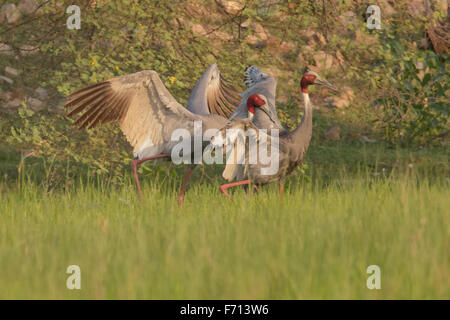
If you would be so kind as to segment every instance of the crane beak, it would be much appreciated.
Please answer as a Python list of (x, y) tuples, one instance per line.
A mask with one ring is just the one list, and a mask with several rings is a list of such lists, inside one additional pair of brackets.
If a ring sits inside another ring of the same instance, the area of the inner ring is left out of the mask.
[(262, 111), (266, 113), (269, 118), (274, 122), (275, 122), (274, 117), (273, 117), (271, 109), (269, 108), (267, 103), (265, 104), (260, 107), (259, 107)]
[(317, 77), (314, 82), (314, 84), (322, 85), (334, 91), (339, 92), (339, 89), (327, 81), (319, 77)]

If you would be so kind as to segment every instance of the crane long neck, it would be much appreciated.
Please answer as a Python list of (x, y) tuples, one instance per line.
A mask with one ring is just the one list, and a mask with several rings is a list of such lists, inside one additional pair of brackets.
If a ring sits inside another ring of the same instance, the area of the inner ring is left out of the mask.
[(292, 133), (292, 137), (295, 144), (299, 147), (301, 147), (305, 152), (309, 145), (311, 139), (312, 133), (312, 124), (313, 108), (308, 95), (306, 88), (302, 90), (304, 105), (304, 114), (300, 124), (298, 126)]

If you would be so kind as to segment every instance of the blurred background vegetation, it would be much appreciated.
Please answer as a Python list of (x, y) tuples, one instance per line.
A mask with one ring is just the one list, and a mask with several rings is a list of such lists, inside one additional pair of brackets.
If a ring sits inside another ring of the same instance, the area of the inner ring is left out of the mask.
[[(84, 131), (72, 128), (61, 107), (67, 94), (84, 86), (119, 75), (150, 69), (156, 70), (174, 97), (184, 104), (197, 80), (210, 64), (217, 62), (224, 76), (243, 91), (243, 72), (248, 65), (256, 65), (277, 78), (277, 106), (280, 119), (288, 127), (294, 127), (302, 117), (299, 83), (302, 66), (312, 65), (318, 68), (320, 74), (340, 88), (341, 92), (336, 96), (324, 89), (315, 88), (311, 95), (316, 107), (311, 155), (314, 161), (329, 157), (323, 146), (341, 146), (348, 153), (367, 144), (376, 144), (388, 148), (426, 149), (428, 154), (448, 155), (449, 116), (449, 22), (447, 1), (432, 0), (364, 1), (261, 0), (257, 1), (192, 0), (174, 1), (102, 0), (76, 1), (81, 10), (81, 30), (70, 30), (65, 26), (69, 15), (66, 10), (74, 1), (0, 0), (0, 171), (5, 181), (16, 181), (20, 176), (24, 161), (41, 168), (41, 181), (48, 190), (74, 182), (81, 171), (94, 175), (99, 179), (117, 184), (123, 180), (130, 161), (130, 148), (116, 124)], [(381, 30), (368, 30), (366, 10), (371, 3), (381, 7)], [(162, 169), (165, 173), (175, 173), (171, 169), (148, 166), (140, 169), (150, 175)]]

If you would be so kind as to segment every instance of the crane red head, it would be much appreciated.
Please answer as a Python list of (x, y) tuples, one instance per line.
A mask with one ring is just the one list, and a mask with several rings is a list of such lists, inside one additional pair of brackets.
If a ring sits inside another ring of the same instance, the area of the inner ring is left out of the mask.
[(247, 108), (249, 112), (253, 115), (255, 111), (255, 108), (258, 108), (266, 104), (266, 102), (264, 99), (264, 98), (257, 94), (253, 94), (255, 95), (250, 96), (247, 101)]
[(256, 94), (250, 96), (247, 100), (248, 118), (252, 121), (254, 116), (257, 109), (261, 111), (260, 115), (265, 114), (272, 120), (270, 121), (275, 121), (276, 117), (273, 112), (270, 108), (268, 104), (267, 99), (264, 95)]
[(307, 89), (309, 85), (320, 84), (318, 85), (323, 85), (335, 91), (338, 91), (338, 89), (327, 81), (321, 78), (317, 73), (310, 70), (306, 68), (303, 76), (301, 80), (301, 88), (303, 93), (308, 94)]

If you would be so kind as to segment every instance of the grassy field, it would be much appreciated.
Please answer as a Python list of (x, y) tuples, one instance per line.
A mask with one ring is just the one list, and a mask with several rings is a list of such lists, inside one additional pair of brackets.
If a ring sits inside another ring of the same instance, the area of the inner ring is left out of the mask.
[[(187, 192), (183, 209), (177, 208), (176, 195), (181, 176), (159, 185), (144, 177), (144, 203), (139, 204), (133, 183), (119, 188), (100, 187), (89, 183), (64, 192), (45, 193), (32, 179), (20, 189), (6, 182), (0, 183), (0, 299), (18, 298), (97, 299), (111, 298), (166, 299), (307, 299), (315, 298), (346, 299), (392, 299), (430, 298), (446, 299), (450, 298), (449, 224), (450, 210), (448, 153), (433, 154), (426, 151), (399, 151), (375, 147), (367, 149), (359, 146), (350, 150), (339, 146), (311, 148), (305, 177), (297, 176), (289, 180), (284, 198), (280, 201), (275, 184), (256, 194), (247, 195), (241, 190), (235, 190), (233, 203), (220, 195), (217, 186), (211, 183), (195, 184), (196, 176)], [(81, 290), (67, 290), (66, 285), (66, 267), (74, 264), (81, 267)], [(368, 265), (378, 265), (381, 269), (381, 290), (369, 290), (366, 286)]]

